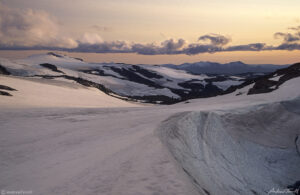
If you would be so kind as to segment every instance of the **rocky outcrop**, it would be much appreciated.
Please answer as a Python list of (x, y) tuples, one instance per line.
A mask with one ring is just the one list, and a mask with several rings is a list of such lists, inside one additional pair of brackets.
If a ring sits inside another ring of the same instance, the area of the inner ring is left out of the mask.
[(18, 91), (15, 89), (4, 85), (0, 85), (0, 89), (4, 90), (13, 91)]
[(4, 85), (0, 85), (0, 95), (7, 96), (11, 96), (13, 95), (8, 92), (6, 91), (18, 91), (15, 89)]
[(5, 91), (0, 90), (0, 95), (7, 96), (13, 96), (11, 94)]
[(55, 72), (59, 73), (63, 73), (64, 74), (62, 71), (58, 70), (58, 69), (55, 65), (47, 63), (42, 63), (44, 64), (40, 64), (40, 66), (47, 68)]
[(255, 78), (251, 78), (246, 80), (245, 82), (241, 84), (236, 86), (232, 86), (225, 91), (224, 94), (232, 93), (233, 92), (238, 89), (240, 89), (248, 85), (253, 84), (254, 84), (253, 87), (248, 90), (248, 95), (266, 93), (271, 92), (279, 88), (279, 86), (289, 80), (300, 76), (300, 63), (296, 63), (286, 68), (280, 69), (270, 74), (269, 74)]
[(1, 74), (4, 75), (10, 75), (11, 74), (5, 67), (0, 64), (0, 76)]
[(248, 94), (254, 94), (265, 93), (270, 92), (277, 89), (280, 85), (289, 80), (300, 76), (300, 63), (299, 63), (292, 65), (289, 67), (282, 69), (278, 70), (273, 73), (257, 79), (255, 82), (254, 86), (250, 89), (249, 88)]

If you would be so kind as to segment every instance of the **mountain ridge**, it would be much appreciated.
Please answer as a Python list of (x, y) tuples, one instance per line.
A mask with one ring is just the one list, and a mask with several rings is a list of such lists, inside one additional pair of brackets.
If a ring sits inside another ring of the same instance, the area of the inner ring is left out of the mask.
[(185, 70), (193, 74), (232, 74), (253, 73), (269, 73), (281, 68), (284, 68), (290, 65), (285, 65), (263, 64), (246, 64), (240, 61), (236, 61), (227, 63), (221, 63), (205, 61), (199, 61), (201, 62), (189, 63), (184, 63), (179, 65), (167, 64), (163, 65), (163, 66), (180, 70)]
[[(188, 71), (167, 67), (163, 65), (135, 65), (119, 63), (88, 63), (76, 58), (60, 55), (50, 52), (51, 53), (34, 55), (22, 60), (14, 60), (0, 59), (0, 65), (2, 74), (10, 74), (14, 76), (33, 77), (48, 79), (67, 79), (87, 87), (94, 87), (107, 94), (124, 100), (136, 101), (148, 103), (163, 104), (173, 104), (191, 99), (212, 97), (228, 93), (238, 89), (240, 85), (244, 85), (267, 73), (263, 72), (255, 73), (253, 72), (249, 73), (245, 72), (241, 74), (232, 73), (230, 74), (195, 74)], [(236, 66), (250, 66), (238, 61), (227, 64), (227, 69), (234, 70)], [(282, 66), (271, 65), (277, 68), (282, 68)], [(215, 66), (221, 66), (220, 63)]]

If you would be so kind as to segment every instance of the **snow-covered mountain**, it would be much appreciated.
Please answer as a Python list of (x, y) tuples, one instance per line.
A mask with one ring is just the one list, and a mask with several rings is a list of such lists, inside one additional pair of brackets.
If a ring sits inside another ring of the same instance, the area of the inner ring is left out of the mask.
[[(197, 75), (186, 72), (188, 71), (171, 68), (164, 65), (137, 65), (114, 63), (87, 63), (80, 59), (71, 57), (58, 55), (54, 53), (45, 54), (34, 55), (22, 60), (14, 60), (0, 59), (0, 73), (5, 74), (11, 74), (16, 76), (29, 77), (37, 77), (47, 79), (65, 79), (77, 82), (85, 86), (95, 87), (107, 94), (119, 98), (154, 103), (170, 104), (194, 98), (210, 97), (222, 94), (230, 87), (239, 85), (247, 79), (256, 77), (265, 72), (254, 73), (238, 72), (243, 74), (236, 75), (236, 67), (233, 62), (231, 68), (227, 68), (227, 74), (220, 74), (215, 75), (199, 74)], [(216, 68), (212, 63), (210, 68)], [(233, 74), (228, 74), (229, 70)], [(277, 69), (282, 66), (276, 66)]]
[(232, 62), (223, 64), (212, 62), (202, 62), (190, 63), (186, 63), (179, 65), (167, 64), (163, 66), (179, 70), (184, 70), (190, 73), (195, 74), (224, 74), (231, 75), (235, 74), (252, 73), (269, 73), (273, 72), (278, 69), (287, 67), (289, 65), (280, 65), (282, 66), (276, 65), (265, 64), (263, 65), (249, 65), (239, 61), (235, 61), (237, 62)]
[(287, 81), (289, 80), (300, 76), (300, 63), (297, 63), (282, 69), (280, 69), (272, 73), (266, 75), (251, 79), (249, 79), (243, 83), (239, 85), (235, 86), (231, 86), (231, 87), (227, 89), (225, 93), (230, 93), (238, 89), (240, 89), (246, 86), (252, 85), (252, 86), (247, 92), (248, 95), (254, 94), (267, 93), (275, 90), (279, 88), (279, 86), (283, 84)]

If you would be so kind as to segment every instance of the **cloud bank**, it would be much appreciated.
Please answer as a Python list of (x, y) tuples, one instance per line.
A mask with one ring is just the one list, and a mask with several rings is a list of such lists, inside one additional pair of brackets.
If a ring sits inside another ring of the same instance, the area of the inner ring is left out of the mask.
[(40, 47), (38, 46), (56, 47), (73, 48), (78, 46), (76, 41), (68, 37), (64, 36), (54, 19), (45, 12), (44, 11), (27, 9), (26, 10), (18, 9), (13, 9), (6, 6), (0, 3), (0, 47), (12, 47), (10, 48), (19, 47)]
[[(29, 9), (25, 10), (20, 9), (10, 8), (0, 3), (0, 50), (28, 50), (32, 49), (55, 50), (74, 52), (105, 53), (135, 53), (145, 55), (172, 55), (179, 54), (194, 55), (202, 53), (207, 53), (243, 51), (287, 50), (300, 50), (300, 26), (288, 28), (289, 32), (277, 32), (273, 35), (275, 39), (281, 39), (282, 43), (276, 46), (268, 45), (265, 43), (251, 43), (244, 45), (230, 45), (231, 39), (230, 37), (218, 34), (209, 34), (201, 35), (196, 42), (190, 43), (183, 39), (168, 39), (158, 43), (138, 43), (119, 40), (113, 41), (104, 41), (99, 34), (87, 32), (80, 37), (75, 38), (68, 35), (61, 30), (61, 26), (56, 22), (55, 18), (51, 17), (47, 12), (40, 10), (33, 10)], [(109, 29), (96, 25), (91, 26), (99, 31), (106, 31)]]

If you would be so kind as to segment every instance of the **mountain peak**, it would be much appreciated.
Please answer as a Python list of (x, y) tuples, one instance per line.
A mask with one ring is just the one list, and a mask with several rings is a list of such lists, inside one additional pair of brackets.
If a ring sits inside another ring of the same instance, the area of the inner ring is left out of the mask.
[(63, 56), (55, 53), (53, 52), (48, 52), (47, 55), (53, 56), (61, 58), (63, 58)]
[(235, 64), (246, 65), (244, 62), (240, 61), (234, 61), (227, 64)]

